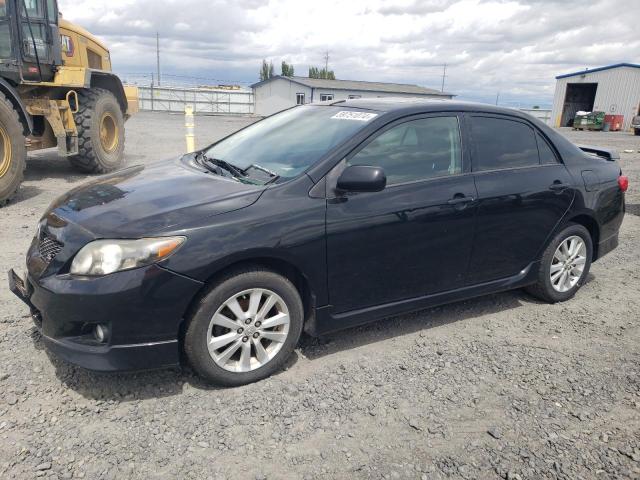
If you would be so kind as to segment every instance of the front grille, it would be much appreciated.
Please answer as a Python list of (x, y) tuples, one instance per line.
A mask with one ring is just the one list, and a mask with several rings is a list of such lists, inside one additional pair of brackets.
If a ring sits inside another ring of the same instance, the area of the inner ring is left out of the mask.
[(47, 262), (52, 261), (55, 257), (61, 250), (63, 246), (63, 244), (52, 238), (48, 236), (44, 235), (40, 240), (38, 246), (38, 250), (41, 257)]

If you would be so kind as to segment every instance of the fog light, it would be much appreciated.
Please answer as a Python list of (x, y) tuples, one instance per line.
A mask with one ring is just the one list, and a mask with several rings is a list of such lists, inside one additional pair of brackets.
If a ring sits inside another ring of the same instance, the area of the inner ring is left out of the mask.
[(94, 336), (96, 340), (100, 343), (104, 343), (106, 341), (108, 334), (108, 330), (106, 326), (101, 324), (97, 324), (94, 328)]

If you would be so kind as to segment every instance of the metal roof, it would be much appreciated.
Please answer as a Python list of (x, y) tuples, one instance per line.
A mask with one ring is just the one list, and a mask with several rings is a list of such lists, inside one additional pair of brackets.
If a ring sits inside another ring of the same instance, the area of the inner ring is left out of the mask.
[(636, 64), (626, 63), (620, 63), (591, 69), (587, 69), (582, 71), (556, 76), (555, 78), (558, 79), (581, 75), (612, 69), (623, 67), (640, 68), (640, 65)]
[(252, 89), (276, 79), (283, 79), (315, 89), (340, 90), (355, 90), (388, 93), (398, 93), (420, 95), (433, 95), (450, 97), (454, 96), (453, 94), (411, 84), (405, 84), (346, 80), (337, 80), (319, 79), (304, 77), (287, 77), (278, 75), (266, 80), (251, 85)]

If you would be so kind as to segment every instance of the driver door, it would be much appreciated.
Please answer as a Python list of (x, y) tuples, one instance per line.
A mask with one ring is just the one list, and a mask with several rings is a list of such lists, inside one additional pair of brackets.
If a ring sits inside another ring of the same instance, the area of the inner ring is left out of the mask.
[(347, 193), (328, 200), (326, 223), (327, 227), (328, 287), (333, 313), (341, 313), (458, 288), (464, 285), (473, 241), (476, 191), (473, 177), (467, 173), (468, 158), (462, 147), (459, 115), (447, 114), (404, 118), (385, 127), (345, 160), (348, 165), (367, 165), (383, 167), (387, 178), (387, 187), (380, 192), (351, 194)]

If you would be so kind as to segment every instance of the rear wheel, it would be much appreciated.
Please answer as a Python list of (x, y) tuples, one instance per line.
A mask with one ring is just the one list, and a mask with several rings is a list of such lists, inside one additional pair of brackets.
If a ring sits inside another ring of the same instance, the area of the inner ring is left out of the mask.
[(640, 136), (640, 128), (635, 128), (634, 131), (634, 135), (636, 136)]
[(251, 269), (238, 271), (224, 278), (203, 297), (189, 320), (184, 340), (184, 349), (189, 362), (200, 376), (211, 382), (227, 386), (237, 386), (261, 380), (279, 370), (297, 345), (303, 326), (303, 306), (298, 292), (290, 281), (276, 273), (266, 270)]
[(23, 179), (24, 171), (26, 163), (26, 150), (23, 129), (17, 113), (10, 102), (6, 98), (0, 94), (0, 207), (4, 205), (12, 199), (16, 194)]
[(538, 282), (534, 285), (527, 287), (527, 291), (537, 298), (552, 303), (560, 302), (572, 298), (585, 281), (591, 265), (593, 248), (591, 236), (587, 229), (581, 225), (575, 224), (570, 224), (557, 235), (546, 248), (541, 260), (538, 273)]
[(107, 90), (98, 88), (78, 91), (79, 109), (75, 116), (78, 133), (79, 154), (68, 158), (70, 162), (76, 169), (86, 173), (104, 173), (114, 170), (122, 165), (124, 154), (124, 118), (119, 104), (113, 94)]

